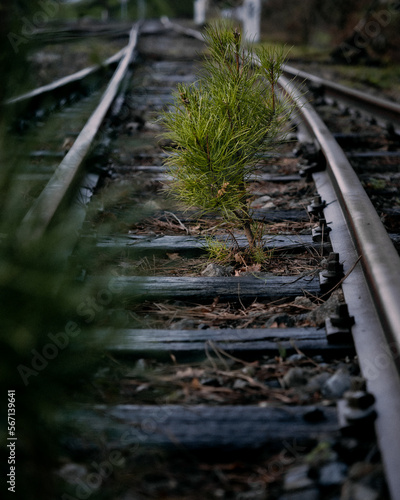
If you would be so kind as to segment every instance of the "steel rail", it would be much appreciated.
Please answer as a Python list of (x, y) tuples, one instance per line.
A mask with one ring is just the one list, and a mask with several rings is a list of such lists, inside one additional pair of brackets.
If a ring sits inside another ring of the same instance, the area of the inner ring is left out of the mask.
[(355, 245), (362, 257), (361, 261), (369, 281), (371, 293), (376, 301), (378, 312), (386, 329), (388, 339), (400, 345), (400, 258), (389, 237), (378, 215), (347, 158), (344, 152), (317, 113), (290, 81), (282, 77), (280, 82), (285, 91), (294, 97), (299, 106), (299, 112), (306, 121), (318, 142), (326, 159), (329, 173), (342, 208), (353, 237)]
[(289, 65), (285, 65), (283, 69), (283, 74), (289, 78), (294, 79), (301, 83), (308, 81), (324, 89), (326, 95), (339, 100), (358, 109), (364, 114), (368, 114), (383, 121), (388, 121), (400, 126), (400, 104), (376, 97), (361, 91), (354, 89), (345, 86), (322, 78), (304, 71), (299, 70)]
[(19, 231), (20, 237), (25, 238), (35, 239), (42, 236), (52, 221), (58, 209), (64, 200), (71, 187), (78, 178), (84, 160), (87, 155), (103, 121), (116, 97), (133, 56), (137, 44), (139, 25), (135, 24), (130, 33), (130, 40), (125, 55), (119, 64), (98, 105), (81, 131), (73, 145), (57, 168), (53, 175), (22, 221)]
[[(350, 276), (350, 287), (344, 281), (343, 290), (346, 301), (357, 311), (353, 334), (362, 372), (368, 383), (369, 389), (376, 396), (378, 413), (377, 428), (379, 442), (392, 500), (400, 499), (400, 477), (398, 473), (400, 462), (400, 422), (394, 416), (399, 414), (400, 404), (399, 354), (400, 348), (400, 258), (380, 220), (378, 215), (357, 177), (346, 156), (318, 114), (292, 82), (282, 76), (279, 83), (283, 89), (298, 105), (298, 110), (311, 134), (318, 142), (327, 164), (324, 178), (319, 178), (319, 184), (326, 192), (331, 190), (330, 201), (336, 201), (340, 203), (330, 203), (330, 217), (335, 210), (335, 226), (337, 222), (337, 215), (341, 216), (347, 227), (333, 240), (335, 229), (333, 227), (331, 240), (335, 250), (335, 243), (346, 249), (346, 257), (354, 259), (361, 255), (362, 270), (356, 270), (355, 277)], [(339, 240), (351, 240), (352, 245)], [(317, 181), (320, 174), (314, 174)], [(351, 247), (355, 253), (351, 257)]]
[(61, 78), (50, 83), (42, 86), (16, 97), (8, 99), (5, 104), (9, 105), (18, 103), (49, 94), (60, 88), (73, 84), (82, 80), (103, 68), (118, 62), (126, 54), (127, 46), (126, 46), (112, 56), (107, 59), (101, 64), (96, 65), (85, 68), (79, 71)]
[(204, 38), (202, 34), (198, 31), (190, 28), (186, 28), (178, 24), (171, 22), (167, 16), (162, 16), (160, 20), (163, 25), (168, 29), (170, 29), (174, 30), (179, 33), (186, 35), (184, 36), (192, 37), (204, 42)]

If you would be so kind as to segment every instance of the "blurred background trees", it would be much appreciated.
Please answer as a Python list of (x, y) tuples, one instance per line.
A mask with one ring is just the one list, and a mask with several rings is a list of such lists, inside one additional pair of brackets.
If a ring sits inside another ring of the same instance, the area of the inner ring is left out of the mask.
[[(262, 36), (268, 40), (331, 50), (336, 58), (340, 54), (346, 62), (371, 61), (400, 61), (400, 0), (302, 0), (262, 0)], [(164, 15), (174, 18), (193, 18), (193, 1), (182, 2), (178, 0), (127, 0), (126, 5), (127, 18), (132, 20), (144, 13), (146, 18), (156, 18)], [(109, 20), (121, 18), (121, 0), (82, 0), (81, 2), (70, 4), (64, 14), (80, 19), (86, 16), (100, 18), (103, 12), (107, 12)], [(235, 9), (243, 4), (243, 0), (208, 0), (210, 16), (227, 9)], [(354, 45), (353, 51), (342, 53), (342, 44)]]
[[(400, 60), (400, 0), (302, 0), (262, 0), (262, 34), (264, 39), (286, 43), (330, 50), (340, 47), (342, 43), (355, 45), (357, 55), (351, 54), (348, 62), (354, 62), (365, 57), (375, 59), (396, 61)], [(57, 20), (81, 21), (86, 19), (97, 20), (122, 20), (133, 21), (139, 17), (154, 18), (165, 16), (172, 18), (193, 19), (193, 1), (169, 0), (82, 0), (78, 1), (58, 0), (42, 0), (42, 4), (49, 3), (57, 6)], [(34, 11), (37, 1), (28, 3), (24, 0), (18, 0), (12, 3), (13, 19), (7, 20), (2, 13), (1, 22), (15, 24), (29, 11)], [(212, 17), (223, 10), (236, 8), (243, 4), (243, 0), (208, 0), (209, 12)], [(8, 9), (4, 0), (2, 9)]]
[(301, 45), (333, 51), (332, 54), (344, 62), (373, 62), (400, 61), (400, 56), (400, 5), (400, 1), (364, 0), (305, 0), (301, 2), (294, 0), (265, 0), (263, 4), (262, 33), (268, 39), (296, 45)]

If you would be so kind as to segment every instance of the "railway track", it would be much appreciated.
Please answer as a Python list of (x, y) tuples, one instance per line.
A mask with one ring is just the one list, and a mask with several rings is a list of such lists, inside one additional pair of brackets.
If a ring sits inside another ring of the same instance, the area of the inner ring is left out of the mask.
[[(396, 180), (398, 144), (396, 107), (389, 127), (385, 110), (379, 153), (369, 151), (369, 138), (381, 125), (370, 121), (371, 130), (363, 129), (351, 104), (338, 105), (314, 86), (316, 106), (329, 120), (342, 114), (346, 130), (332, 135), (317, 113), (287, 78), (281, 77), (281, 89), (301, 105), (294, 119), (296, 134), (273, 155), (260, 158), (260, 175), (250, 184), (256, 218), (264, 223), (267, 261), (257, 267), (234, 261), (221, 265), (210, 264), (204, 255), (205, 237), (227, 238), (215, 229), (216, 220), (193, 218), (160, 196), (160, 186), (167, 181), (157, 116), (171, 101), (171, 92), (180, 81), (194, 81), (199, 62), (196, 54), (203, 49), (199, 35), (166, 22), (148, 22), (132, 29), (129, 43), (102, 100), (22, 222), (19, 232), (21, 241), (41, 238), (84, 184), (85, 162), (101, 127), (112, 132), (110, 153), (99, 160), (103, 167), (93, 181), (89, 213), (80, 205), (72, 223), (80, 235), (75, 245), (67, 250), (72, 271), (83, 281), (76, 323), (91, 328), (84, 348), (102, 347), (108, 355), (85, 391), (86, 403), (63, 414), (65, 421), (77, 424), (80, 431), (65, 437), (64, 445), (73, 461), (82, 463), (85, 471), (80, 482), (66, 480), (71, 496), (127, 491), (134, 498), (275, 498), (279, 499), (360, 498), (399, 498), (400, 432), (400, 383), (398, 369), (400, 274), (398, 253), (380, 219), (396, 221), (395, 197), (389, 211), (378, 196), (372, 205), (349, 161), (361, 172), (360, 158), (385, 158), (388, 172), (378, 172), (387, 192)], [(349, 144), (363, 140), (362, 147), (344, 152), (336, 140)], [(134, 53), (140, 54), (130, 77), (126, 78)], [(243, 243), (243, 235), (234, 234), (239, 248)], [(92, 463), (109, 465), (95, 471)], [(365, 171), (360, 178), (368, 186)], [(67, 479), (64, 468), (58, 474)]]

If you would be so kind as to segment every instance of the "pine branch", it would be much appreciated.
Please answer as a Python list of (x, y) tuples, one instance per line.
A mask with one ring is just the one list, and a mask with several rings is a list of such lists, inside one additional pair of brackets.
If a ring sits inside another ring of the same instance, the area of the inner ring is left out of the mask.
[(256, 240), (251, 230), (252, 220), (247, 201), (248, 197), (246, 182), (255, 170), (257, 163), (257, 154), (262, 150), (272, 149), (279, 141), (278, 135), (282, 124), (282, 113), (287, 106), (276, 99), (275, 88), (282, 64), (282, 55), (276, 51), (262, 50), (260, 54), (261, 66), (257, 67), (252, 64), (255, 52), (245, 51), (239, 30), (220, 24), (208, 28), (205, 34), (211, 56), (203, 62), (205, 71), (194, 85), (179, 85), (173, 107), (163, 115), (162, 120), (166, 130), (165, 136), (176, 143), (166, 161), (172, 179), (170, 193), (180, 201), (192, 207), (198, 207), (205, 213), (218, 209), (227, 221), (232, 221), (244, 229), (251, 248)]

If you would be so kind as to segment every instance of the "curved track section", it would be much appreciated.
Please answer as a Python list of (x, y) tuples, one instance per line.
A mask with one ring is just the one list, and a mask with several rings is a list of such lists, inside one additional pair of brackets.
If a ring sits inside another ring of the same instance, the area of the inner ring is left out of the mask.
[(344, 152), (315, 111), (290, 83), (287, 79), (281, 78), (282, 86), (296, 101), (299, 105), (299, 110), (316, 139), (326, 159), (330, 178), (335, 188), (335, 192), (347, 221), (354, 243), (362, 257), (361, 261), (369, 281), (370, 289), (390, 342), (394, 341), (399, 344), (400, 310), (398, 306), (400, 302), (400, 259), (390, 240), (389, 236), (384, 228), (376, 211), (360, 183)]
[[(335, 206), (325, 209), (326, 215), (330, 220), (332, 215), (335, 221), (330, 237), (334, 250), (345, 256), (347, 269), (359, 257), (364, 272), (361, 280), (354, 275), (349, 277), (343, 284), (343, 289), (350, 312), (358, 319), (352, 330), (361, 366), (369, 387), (376, 397), (379, 417), (377, 421), (378, 432), (393, 499), (397, 497), (400, 487), (400, 479), (396, 471), (400, 467), (399, 446), (400, 423), (392, 417), (400, 411), (400, 382), (397, 369), (400, 340), (400, 258), (383, 226), (377, 213), (360, 183), (345, 154), (311, 105), (302, 97), (292, 83), (282, 76), (281, 84), (284, 89), (299, 105), (299, 111), (310, 132), (316, 139), (326, 160), (326, 174), (322, 173), (314, 174), (319, 193), (329, 200), (328, 206), (338, 201), (340, 207), (339, 212)], [(337, 228), (340, 217), (343, 217), (343, 225), (341, 230)], [(375, 315), (371, 309), (377, 310)]]

